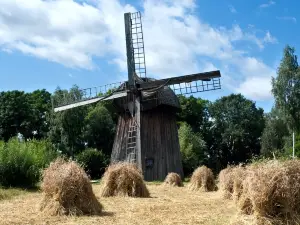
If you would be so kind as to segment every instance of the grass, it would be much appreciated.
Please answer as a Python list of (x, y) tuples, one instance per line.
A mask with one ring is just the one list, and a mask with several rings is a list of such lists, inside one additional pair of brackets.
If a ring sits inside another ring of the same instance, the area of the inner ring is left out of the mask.
[[(66, 225), (85, 224), (89, 225), (96, 224), (118, 224), (122, 225), (133, 224), (140, 224), (142, 225), (149, 224), (153, 225), (158, 224), (199, 224), (214, 225), (229, 224), (232, 219), (236, 214), (236, 209), (232, 200), (223, 200), (221, 195), (217, 192), (201, 193), (203, 192), (191, 192), (185, 187), (176, 188), (161, 186), (159, 182), (147, 182), (148, 188), (151, 194), (151, 198), (130, 198), (114, 197), (104, 198), (100, 197), (100, 192), (101, 184), (93, 184), (94, 192), (101, 203), (105, 207), (102, 216), (95, 216), (69, 217), (49, 216), (38, 213), (38, 205), (42, 199), (41, 193), (37, 192), (33, 192), (10, 199), (0, 201), (0, 216), (1, 224), (61, 224)], [(12, 194), (15, 191), (9, 190)]]
[(25, 190), (14, 188), (9, 188), (7, 189), (0, 189), (0, 200), (7, 200), (11, 199), (16, 196), (23, 195), (27, 193), (27, 191)]

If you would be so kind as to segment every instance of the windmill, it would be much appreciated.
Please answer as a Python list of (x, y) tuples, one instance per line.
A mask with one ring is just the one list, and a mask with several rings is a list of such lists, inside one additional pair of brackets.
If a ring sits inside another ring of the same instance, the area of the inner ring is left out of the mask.
[[(98, 102), (111, 100), (119, 115), (115, 137), (111, 157), (111, 162), (126, 161), (136, 163), (142, 169), (145, 180), (163, 180), (169, 172), (175, 172), (183, 176), (183, 173), (176, 120), (176, 114), (180, 109), (179, 101), (176, 94), (188, 94), (213, 90), (220, 89), (220, 70), (155, 80), (146, 76), (146, 67), (142, 25), (140, 12), (124, 13), (126, 43), (128, 76), (128, 80), (124, 82), (110, 84), (98, 87), (83, 89), (80, 96), (71, 97), (67, 96), (54, 105), (54, 111), (57, 112), (70, 109), (81, 106)], [(108, 95), (107, 90), (113, 90)]]

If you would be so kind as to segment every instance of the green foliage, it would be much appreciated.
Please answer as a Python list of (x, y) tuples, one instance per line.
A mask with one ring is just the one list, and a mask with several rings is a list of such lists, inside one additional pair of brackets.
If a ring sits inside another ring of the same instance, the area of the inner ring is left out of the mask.
[(82, 164), (85, 169), (85, 171), (89, 174), (92, 179), (96, 179), (101, 177), (105, 171), (106, 166), (107, 166), (109, 161), (105, 154), (103, 152), (96, 149), (87, 149), (80, 153), (76, 156), (76, 160), (81, 164)]
[(27, 94), (29, 95), (29, 102), (31, 106), (31, 131), (36, 131), (36, 133), (31, 132), (31, 138), (40, 139), (47, 137), (47, 133), (49, 129), (49, 125), (46, 122), (46, 116), (50, 113), (51, 107), (51, 94), (47, 91), (44, 89), (40, 90), (37, 90), (32, 92), (32, 93)]
[[(48, 131), (48, 126), (45, 122), (46, 120), (45, 115), (49, 110), (51, 105), (50, 102), (50, 93), (43, 89), (44, 90), (37, 90), (31, 93), (25, 93), (21, 91), (16, 91), (0, 92), (0, 138), (6, 141), (12, 137), (17, 135), (19, 131), (26, 138), (31, 138), (40, 139), (46, 136), (46, 132)], [(36, 134), (33, 132), (35, 130)]]
[[(52, 112), (47, 119), (47, 121), (50, 125), (50, 131), (48, 132), (48, 136), (52, 143), (59, 149), (65, 154), (69, 156), (73, 156), (85, 147), (82, 138), (82, 133), (84, 125), (84, 119), (86, 115), (87, 111), (87, 107), (83, 106), (70, 109), (65, 111), (54, 113)], [(82, 98), (82, 94), (77, 86), (73, 86), (69, 92), (65, 90), (57, 89), (53, 95), (53, 102), (57, 103), (67, 99), (70, 100), (79, 100)]]
[(205, 129), (208, 122), (209, 115), (208, 114), (207, 105), (208, 107), (208, 102), (207, 100), (203, 100), (200, 98), (196, 98), (192, 96), (188, 97), (188, 98), (182, 95), (178, 96), (181, 107), (181, 111), (177, 116), (177, 120), (179, 121), (183, 121), (190, 125), (195, 132), (204, 132)]
[(235, 164), (240, 162), (244, 162), (251, 157), (260, 153), (260, 140), (264, 127), (264, 123), (263, 110), (260, 108), (256, 108), (255, 103), (247, 99), (240, 94), (232, 94), (222, 98), (211, 104), (210, 109), (209, 107), (210, 114), (213, 120), (213, 125), (211, 128), (214, 139), (214, 142), (212, 146), (209, 150), (209, 155), (211, 156), (210, 163), (214, 163), (209, 167), (217, 168), (218, 170), (224, 167), (228, 164)]
[[(284, 141), (284, 151), (283, 155), (287, 156), (292, 157), (293, 151), (293, 139), (292, 134), (288, 134), (290, 135), (285, 136)], [(295, 134), (295, 157), (299, 158), (300, 156), (300, 134)]]
[(1, 188), (0, 191), (0, 200), (6, 200), (11, 199), (16, 196), (23, 195), (28, 193), (29, 192), (18, 188), (6, 188), (8, 189)]
[(272, 156), (274, 152), (275, 153), (282, 153), (284, 146), (284, 137), (288, 135), (289, 135), (289, 133), (287, 125), (281, 113), (278, 109), (274, 108), (273, 108), (271, 112), (267, 114), (265, 119), (266, 121), (266, 126), (263, 132), (261, 140), (261, 153), (265, 156)]
[(22, 133), (26, 137), (30, 136), (31, 121), (32, 117), (31, 108), (29, 101), (28, 93), (26, 94), (22, 91), (10, 91), (6, 92), (0, 92), (0, 138), (6, 141), (10, 139), (11, 137), (16, 136), (18, 132)]
[(189, 174), (196, 168), (201, 164), (203, 163), (206, 146), (205, 141), (200, 137), (202, 136), (198, 133), (194, 133), (191, 126), (186, 123), (182, 123), (179, 129), (179, 134), (180, 150), (181, 152), (184, 171), (185, 174)]
[(57, 155), (53, 150), (50, 143), (46, 141), (41, 141), (33, 140), (26, 142), (19, 142), (16, 138), (12, 138), (6, 143), (0, 141), (0, 185), (6, 187), (34, 187), (40, 178), (40, 174), (41, 170), (51, 162)]
[(300, 100), (299, 102), (300, 96), (300, 72), (297, 60), (297, 56), (295, 54), (295, 49), (289, 46), (285, 46), (283, 57), (280, 64), (278, 71), (278, 75), (276, 78), (272, 78), (272, 91), (275, 99), (276, 107), (281, 110), (286, 114), (287, 118), (286, 122), (289, 124), (290, 128), (295, 130), (300, 131)]
[(84, 139), (87, 143), (87, 146), (91, 148), (97, 148), (98, 150), (103, 149), (103, 151), (106, 155), (110, 155), (111, 153), (115, 131), (115, 125), (109, 112), (105, 107), (100, 104), (99, 104), (94, 108), (90, 108), (90, 110), (85, 118), (84, 124), (85, 124), (83, 133)]

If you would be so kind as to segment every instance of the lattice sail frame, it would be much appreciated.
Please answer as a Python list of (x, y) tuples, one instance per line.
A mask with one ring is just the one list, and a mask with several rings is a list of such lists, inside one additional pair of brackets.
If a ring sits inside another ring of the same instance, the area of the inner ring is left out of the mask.
[(146, 67), (145, 54), (144, 41), (143, 30), (142, 26), (141, 13), (139, 12), (135, 12), (137, 13), (131, 13), (131, 30), (132, 48), (134, 53), (134, 57), (135, 71), (136, 75), (140, 77), (141, 78), (146, 78)]
[[(79, 95), (77, 92), (75, 97), (65, 92), (64, 93), (59, 102), (55, 101), (54, 108), (70, 105), (75, 105), (75, 107), (105, 100), (120, 98), (127, 96), (127, 92), (137, 87), (130, 85), (131, 81), (138, 82), (139, 79), (149, 80), (146, 77), (146, 71), (145, 54), (141, 16), (140, 11), (135, 13), (124, 13), (126, 43), (128, 63), (127, 61), (128, 69), (128, 81), (124, 82), (118, 82), (101, 86), (88, 88), (79, 90)], [(211, 71), (213, 72), (203, 73), (203, 78), (196, 77), (190, 78), (194, 76), (187, 75), (176, 78), (181, 78), (180, 81), (170, 84), (166, 81), (165, 85), (160, 84), (156, 87), (161, 86), (157, 89), (164, 87), (169, 87), (176, 94), (189, 94), (214, 90), (221, 89), (220, 78), (220, 73), (219, 77), (207, 75), (217, 71)], [(153, 94), (150, 99), (157, 98), (157, 94)], [(58, 111), (64, 110), (73, 107), (63, 107), (63, 109), (55, 111)], [(113, 90), (112, 94), (106, 92)], [(151, 92), (151, 90), (143, 90), (146, 92)]]
[(201, 80), (185, 83), (183, 83), (168, 85), (174, 92), (177, 95), (191, 94), (196, 93), (209, 91), (221, 89), (221, 87), (220, 78), (213, 78), (209, 81), (205, 81)]

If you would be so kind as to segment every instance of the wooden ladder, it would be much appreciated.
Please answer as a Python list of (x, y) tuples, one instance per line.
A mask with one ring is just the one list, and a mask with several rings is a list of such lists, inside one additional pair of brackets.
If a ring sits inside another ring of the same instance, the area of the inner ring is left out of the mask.
[(130, 124), (127, 134), (127, 139), (126, 154), (126, 158), (129, 163), (136, 163), (137, 158), (136, 153), (136, 149), (137, 131), (137, 124), (135, 118), (136, 117), (133, 117)]

